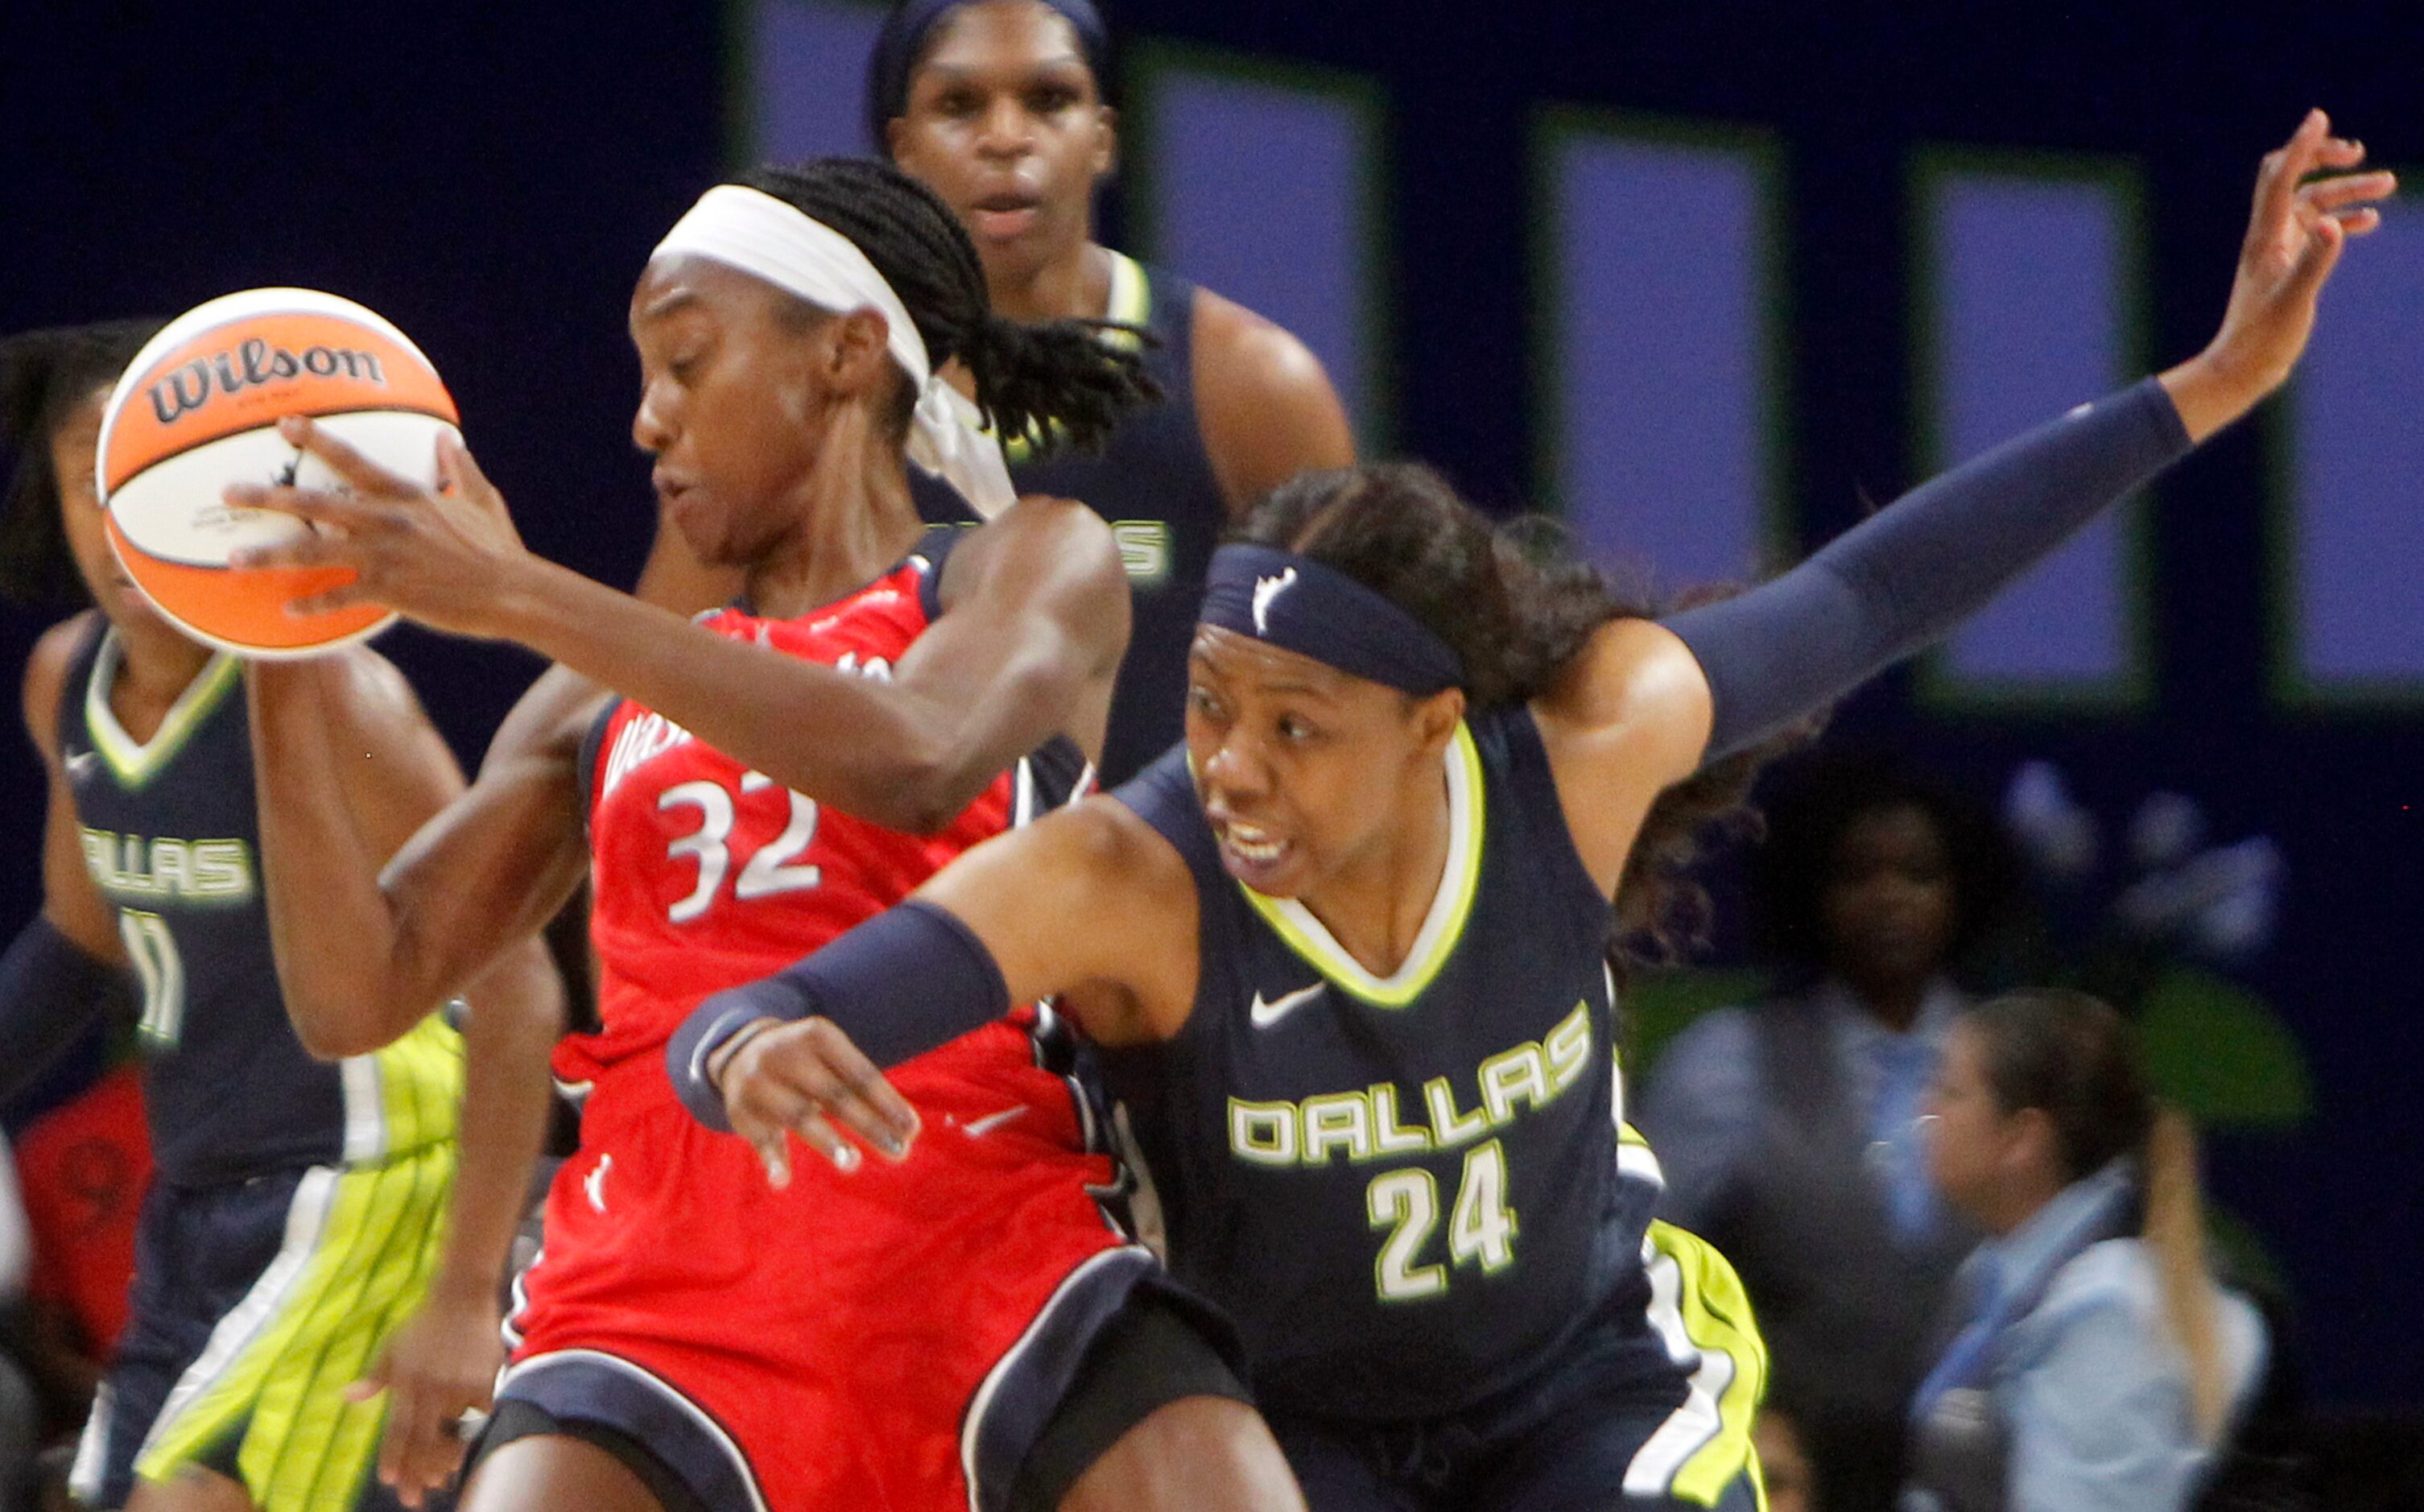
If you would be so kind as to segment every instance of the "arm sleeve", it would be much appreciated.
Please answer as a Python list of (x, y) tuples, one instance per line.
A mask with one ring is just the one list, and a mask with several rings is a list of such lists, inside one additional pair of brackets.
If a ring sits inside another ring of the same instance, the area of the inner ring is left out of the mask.
[(0, 960), (0, 1104), (14, 1098), (51, 1066), (98, 1013), (132, 1008), (132, 981), (126, 973), (79, 948), (45, 918), (39, 915), (22, 931)]
[(763, 1018), (789, 1022), (820, 1015), (836, 1025), (875, 1065), (889, 1068), (985, 1026), (1010, 1011), (1007, 987), (992, 953), (965, 924), (940, 907), (913, 899), (856, 927), (804, 960), (769, 978), (709, 996), (667, 1042), (667, 1071), (685, 1106), (710, 1128), (729, 1131), (722, 1092), (706, 1071), (714, 1053), (748, 1025)]
[(1792, 571), (1736, 597), (1680, 612), (1662, 622), (1690, 647), (1710, 685), (1714, 716), (1704, 762), (1737, 753), (1810, 716), (1891, 663), (1942, 637), (2097, 515), (2146, 482), (2193, 447), (2161, 382), (2150, 377), (2129, 390), (2081, 408), (1924, 484), (1829, 544)]

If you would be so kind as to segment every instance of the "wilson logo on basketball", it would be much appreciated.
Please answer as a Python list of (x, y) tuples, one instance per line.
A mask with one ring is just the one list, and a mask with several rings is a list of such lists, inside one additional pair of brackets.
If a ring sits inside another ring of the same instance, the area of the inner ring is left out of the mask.
[(378, 356), (367, 351), (311, 345), (299, 353), (250, 337), (231, 349), (190, 359), (147, 388), (153, 412), (160, 422), (167, 425), (205, 406), (215, 392), (231, 395), (244, 390), (307, 374), (327, 379), (340, 375), (386, 387), (387, 381)]

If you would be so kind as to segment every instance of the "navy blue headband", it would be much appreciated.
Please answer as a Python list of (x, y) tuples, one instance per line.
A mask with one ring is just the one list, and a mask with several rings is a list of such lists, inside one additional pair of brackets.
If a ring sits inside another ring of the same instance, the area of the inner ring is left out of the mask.
[(1218, 549), (1212, 557), (1200, 623), (1226, 629), (1317, 661), (1339, 671), (1425, 697), (1463, 682), (1461, 659), (1444, 641), (1388, 597), (1342, 572), (1303, 556), (1267, 546), (1230, 543)]
[[(931, 31), (948, 13), (971, 0), (901, 0), (889, 12), (869, 56), (865, 105), (870, 143), (878, 153), (888, 158), (887, 127), (890, 120), (906, 113), (911, 75)], [(1108, 46), (1107, 27), (1092, 0), (1038, 0), (1069, 22), (1099, 90), (1105, 86)]]

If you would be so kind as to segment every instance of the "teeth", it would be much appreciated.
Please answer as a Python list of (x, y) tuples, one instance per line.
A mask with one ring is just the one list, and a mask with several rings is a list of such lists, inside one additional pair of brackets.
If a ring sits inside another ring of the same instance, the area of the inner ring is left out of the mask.
[(1250, 862), (1263, 864), (1275, 860), (1284, 848), (1284, 841), (1269, 838), (1259, 829), (1252, 826), (1233, 824), (1228, 830), (1227, 840), (1232, 850)]

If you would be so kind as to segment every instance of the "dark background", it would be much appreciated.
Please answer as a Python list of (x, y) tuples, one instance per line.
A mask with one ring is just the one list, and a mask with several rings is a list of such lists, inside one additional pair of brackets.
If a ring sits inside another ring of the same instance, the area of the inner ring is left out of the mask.
[[(1790, 196), (1791, 498), (1805, 539), (1822, 539), (1909, 482), (1906, 167), (1920, 142), (2130, 152), (2145, 166), (2155, 349), (2177, 358), (2202, 344), (2219, 315), (2255, 160), (2319, 103), (2389, 162), (2424, 163), (2424, 19), (2410, 7), (2233, 8), (2142, 0), (2068, 7), (1778, 8), (1494, 0), (1481, 5), (1124, 0), (1117, 29), (1360, 70), (1381, 82), (1389, 113), (1395, 430), (1492, 508), (1514, 506), (1531, 488), (1527, 130), (1534, 105), (1551, 100), (1756, 123), (1780, 138)], [(618, 582), (637, 568), (651, 521), (646, 469), (627, 439), (636, 373), (621, 331), (626, 294), (655, 237), (728, 163), (727, 85), (740, 17), (712, 5), (287, 7), (0, 3), (0, 329), (186, 307), (240, 286), (324, 286), (372, 305), (413, 334), (448, 377), (483, 461), (537, 550)], [(2026, 756), (2051, 756), (2108, 817), (2159, 786), (2198, 795), (2224, 837), (2266, 831), (2286, 847), (2291, 877), (2280, 943), (2255, 976), (2306, 1047), (2317, 1111), (2297, 1132), (2215, 1140), (2215, 1194), (2255, 1222), (2294, 1277), (2325, 1396), (2352, 1406), (2424, 1402), (2417, 1202), (2424, 1110), (2410, 1053), (2420, 997), (2424, 721), (2394, 712), (2282, 713), (2265, 693), (2265, 425), (2256, 422), (2220, 439), (2168, 478), (2157, 497), (2159, 689), (2147, 709), (2102, 716), (1933, 715), (1892, 677), (1845, 710), (1838, 728), (1899, 743), (1985, 792)], [(385, 641), (469, 758), (536, 665), (523, 654), (397, 631)], [(41, 789), (31, 752), (13, 741), (0, 756), (0, 835), (24, 860), (0, 872), (0, 924), (36, 907)], [(41, 621), (16, 611), (0, 617), (0, 655), (15, 665)]]

